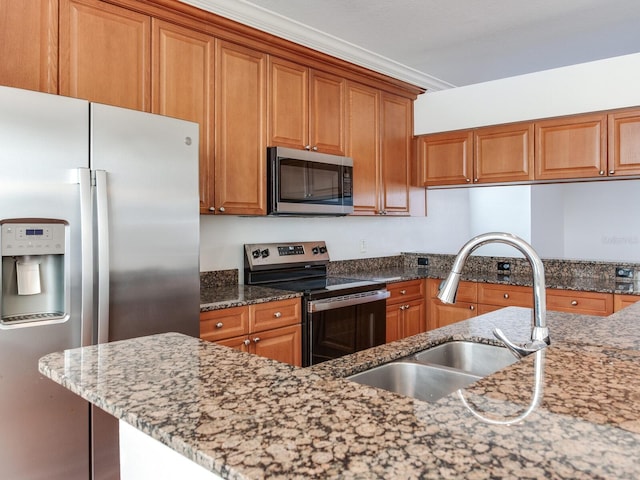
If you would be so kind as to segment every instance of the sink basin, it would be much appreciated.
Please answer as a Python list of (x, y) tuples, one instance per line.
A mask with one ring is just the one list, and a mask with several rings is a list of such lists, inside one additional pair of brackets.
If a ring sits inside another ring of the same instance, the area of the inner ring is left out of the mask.
[(457, 390), (466, 387), (482, 377), (459, 371), (449, 370), (444, 368), (412, 362), (398, 361), (382, 365), (346, 378), (346, 379), (362, 384), (379, 388), (425, 401), (433, 402)]
[(505, 367), (517, 362), (518, 360), (507, 348), (498, 346), (464, 341), (452, 341), (434, 347), (416, 354), (412, 357), (416, 362), (427, 364), (435, 364), (459, 370), (482, 377), (489, 375)]

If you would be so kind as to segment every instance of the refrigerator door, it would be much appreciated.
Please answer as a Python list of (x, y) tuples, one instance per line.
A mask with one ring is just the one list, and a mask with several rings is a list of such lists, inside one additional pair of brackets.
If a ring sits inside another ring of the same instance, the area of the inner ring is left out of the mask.
[[(99, 343), (170, 331), (199, 336), (199, 207), (198, 184), (198, 125), (171, 118), (97, 104), (91, 104), (91, 167), (95, 174), (96, 238), (98, 317), (95, 339)], [(96, 408), (92, 408), (92, 446), (93, 480), (119, 478), (118, 425), (116, 419)]]
[[(86, 479), (89, 473), (89, 405), (76, 395), (38, 374), (38, 359), (47, 353), (80, 346), (82, 337), (81, 316), (81, 244), (78, 167), (88, 168), (88, 102), (0, 86), (0, 223), (11, 225), (7, 220), (26, 219), (24, 223), (53, 220), (65, 225), (64, 277), (68, 280), (65, 319), (52, 323), (34, 321), (17, 326), (3, 321), (0, 327), (0, 478), (25, 479)], [(20, 302), (37, 299), (51, 292), (53, 277), (43, 275), (34, 295), (18, 297), (11, 282), (15, 272), (11, 255), (3, 257), (1, 304), (4, 313), (12, 296)], [(85, 332), (85, 337), (90, 338), (90, 332)]]

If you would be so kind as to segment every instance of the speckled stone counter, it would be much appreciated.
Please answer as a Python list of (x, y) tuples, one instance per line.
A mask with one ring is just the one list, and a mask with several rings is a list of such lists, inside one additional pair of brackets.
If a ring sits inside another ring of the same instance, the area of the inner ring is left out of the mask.
[(292, 298), (300, 297), (302, 293), (285, 291), (266, 287), (259, 286), (237, 285), (225, 285), (201, 288), (200, 293), (200, 311), (202, 312), (227, 308), (287, 299)]
[[(605, 318), (548, 312), (552, 343), (541, 358), (528, 357), (471, 385), (432, 404), (355, 383), (339, 378), (454, 338), (493, 343), (492, 328), (499, 326), (514, 340), (526, 339), (530, 331), (531, 310), (512, 307), (309, 368), (300, 369), (178, 334), (163, 334), (51, 354), (40, 360), (40, 372), (224, 478), (254, 479), (271, 478), (365, 479), (460, 478), (640, 478), (640, 407), (640, 303)], [(535, 368), (541, 370), (542, 400), (527, 416), (512, 426), (507, 423), (526, 412), (532, 399)]]

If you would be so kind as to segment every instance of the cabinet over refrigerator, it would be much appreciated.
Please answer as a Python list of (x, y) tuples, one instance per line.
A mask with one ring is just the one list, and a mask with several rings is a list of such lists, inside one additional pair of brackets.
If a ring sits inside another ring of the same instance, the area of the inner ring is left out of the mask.
[(37, 360), (47, 353), (92, 344), (169, 331), (199, 336), (199, 273), (198, 126), (190, 122), (43, 93), (0, 87), (0, 240), (2, 263), (0, 274), (0, 478), (76, 480), (118, 478), (117, 422), (96, 408), (92, 411), (84, 400), (38, 375)]

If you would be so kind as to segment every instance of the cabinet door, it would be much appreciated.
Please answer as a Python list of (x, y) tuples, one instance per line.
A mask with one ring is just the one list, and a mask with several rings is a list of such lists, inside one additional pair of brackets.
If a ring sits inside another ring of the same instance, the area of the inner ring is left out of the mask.
[(533, 180), (534, 176), (533, 166), (534, 152), (534, 123), (528, 122), (503, 126), (482, 128), (474, 130), (474, 183), (483, 183), (525, 181)]
[(250, 351), (260, 356), (265, 357), (295, 366), (301, 366), (301, 325), (296, 325), (277, 329), (269, 330), (250, 335), (250, 339), (252, 343)]
[(215, 123), (216, 132), (215, 153), (215, 203), (216, 213), (243, 215), (266, 215), (266, 54), (227, 42), (219, 41), (216, 54), (217, 67), (215, 88), (216, 94)]
[(384, 93), (381, 99), (381, 173), (383, 189), (381, 209), (384, 215), (409, 215), (409, 199), (410, 167), (409, 162), (411, 155), (411, 137), (413, 129), (413, 121), (412, 100)]
[(238, 337), (234, 337), (220, 340), (216, 340), (215, 343), (235, 349), (240, 351), (250, 353), (250, 345), (251, 343), (247, 336), (240, 336)]
[(417, 153), (419, 176), (419, 183), (423, 186), (431, 186), (465, 184), (470, 183), (473, 175), (473, 130), (465, 130), (464, 131), (450, 132), (419, 136), (417, 140)]
[(640, 109), (632, 109), (608, 115), (608, 174), (612, 176), (635, 175), (640, 175)]
[(301, 149), (308, 145), (309, 133), (309, 95), (308, 91), (309, 77), (309, 69), (298, 64), (270, 56), (269, 73), (270, 78), (269, 105), (269, 146), (282, 146)]
[(427, 317), (428, 319), (428, 330), (439, 328), (477, 316), (476, 304), (461, 302), (454, 304), (445, 304), (434, 298), (429, 300)]
[(426, 323), (426, 309), (424, 300), (414, 300), (405, 304), (405, 308), (402, 312), (403, 316), (402, 325), (402, 338), (425, 332), (427, 328)]
[(612, 314), (614, 310), (614, 305), (613, 294), (609, 294), (594, 292), (575, 291), (554, 289), (547, 289), (546, 293), (547, 307), (548, 310), (591, 315), (607, 316)]
[(380, 95), (379, 91), (365, 86), (349, 82), (347, 86), (346, 101), (346, 155), (352, 158), (354, 163), (354, 176), (353, 191), (354, 213), (358, 215), (374, 215), (379, 212), (381, 195), (380, 148), (380, 131), (379, 111)]
[(388, 343), (395, 341), (402, 338), (401, 322), (402, 318), (402, 310), (400, 309), (401, 305), (397, 304), (393, 305), (387, 306), (386, 311), (386, 331), (385, 342)]
[(0, 85), (52, 93), (57, 93), (58, 85), (58, 0), (0, 0), (0, 75)]
[(199, 141), (200, 207), (201, 213), (208, 213), (213, 203), (213, 109), (214, 103), (213, 85), (215, 41), (213, 37), (180, 27), (173, 24), (154, 19), (152, 39), (153, 50), (152, 61), (153, 68), (152, 97), (152, 112), (199, 123)]
[(603, 114), (592, 114), (535, 122), (535, 180), (541, 180), (575, 178), (596, 177), (605, 175), (607, 166), (606, 155), (607, 151), (606, 128), (607, 115)]
[(143, 15), (97, 0), (60, 0), (60, 94), (112, 105), (144, 111), (150, 111), (150, 17)]
[(322, 72), (310, 71), (309, 104), (310, 117), (309, 122), (309, 142), (312, 150), (331, 154), (344, 155), (345, 149), (345, 130), (344, 126), (345, 98), (345, 87), (346, 81), (342, 78)]

